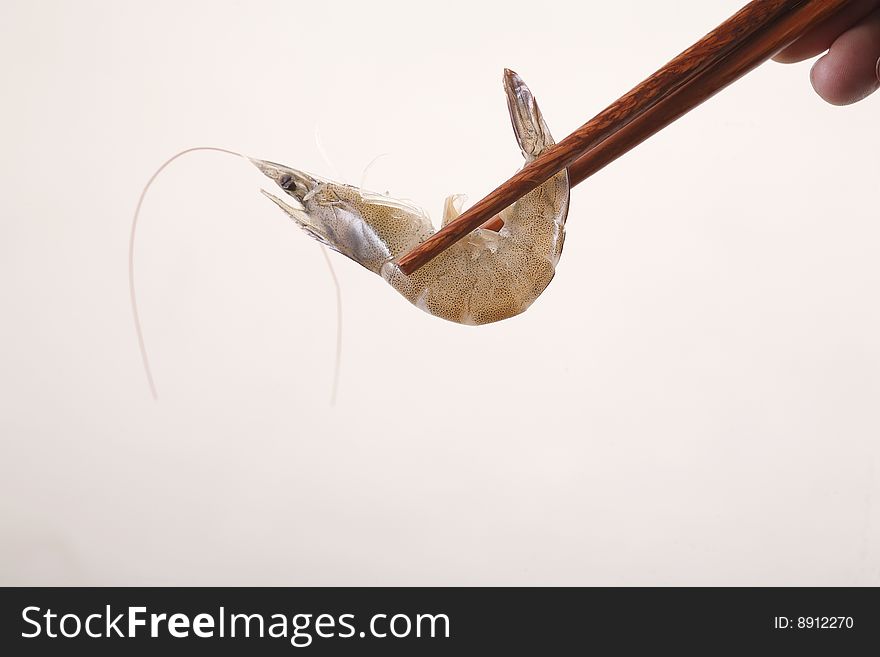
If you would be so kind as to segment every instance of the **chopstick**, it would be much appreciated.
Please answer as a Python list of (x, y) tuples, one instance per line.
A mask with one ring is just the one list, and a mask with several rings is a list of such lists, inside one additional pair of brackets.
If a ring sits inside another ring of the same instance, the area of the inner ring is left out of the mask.
[(778, 20), (771, 30), (756, 34), (739, 46), (736, 50), (713, 65), (687, 85), (663, 99), (650, 110), (585, 154), (568, 167), (570, 186), (574, 187), (660, 130), (664, 128), (772, 57), (813, 27), (841, 9), (849, 0), (820, 0), (804, 3)]
[(838, 11), (851, 0), (754, 0), (717, 28), (516, 174), (463, 214), (399, 259), (398, 266), (408, 276), (480, 225), (498, 226), (497, 213), (537, 187), (564, 168), (568, 168), (572, 187), (692, 109), (766, 60), (810, 29)]

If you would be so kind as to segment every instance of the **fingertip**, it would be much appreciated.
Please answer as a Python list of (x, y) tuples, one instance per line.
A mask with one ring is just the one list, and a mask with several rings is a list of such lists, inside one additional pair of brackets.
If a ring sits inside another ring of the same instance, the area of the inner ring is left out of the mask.
[(828, 54), (816, 60), (810, 71), (810, 81), (815, 91), (822, 99), (831, 104), (839, 106), (846, 105), (845, 99), (839, 96), (839, 83), (835, 81), (834, 69), (828, 65)]
[(829, 53), (817, 60), (811, 69), (810, 78), (813, 88), (822, 99), (835, 106), (846, 106), (862, 100), (876, 91), (880, 86), (880, 61), (875, 65), (874, 80), (870, 79), (870, 72), (867, 77), (863, 74), (859, 75), (832, 53)]
[(814, 90), (823, 100), (832, 105), (839, 106), (844, 106), (852, 104), (863, 98), (865, 94), (854, 94), (850, 87), (842, 77), (838, 68), (833, 65), (833, 61), (830, 61), (827, 55), (818, 60), (811, 69), (810, 78)]

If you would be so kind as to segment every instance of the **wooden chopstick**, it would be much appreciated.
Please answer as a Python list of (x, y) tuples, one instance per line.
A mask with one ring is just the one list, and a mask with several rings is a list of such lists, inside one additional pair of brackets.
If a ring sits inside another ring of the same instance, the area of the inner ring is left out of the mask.
[[(410, 274), (476, 228), (487, 223), (494, 224), (496, 214), (568, 166), (572, 187), (603, 166), (692, 109), (786, 46), (811, 28), (838, 11), (851, 0), (754, 0), (706, 36), (527, 166), (459, 217), (399, 259), (398, 264), (405, 275)], [(656, 114), (651, 110), (660, 104)]]
[(654, 107), (581, 157), (568, 167), (570, 183), (572, 187), (582, 182), (611, 162), (638, 145), (769, 59), (810, 29), (841, 9), (849, 0), (822, 0), (804, 3), (779, 19), (772, 29), (752, 36), (731, 53), (707, 69), (688, 84), (660, 101)]

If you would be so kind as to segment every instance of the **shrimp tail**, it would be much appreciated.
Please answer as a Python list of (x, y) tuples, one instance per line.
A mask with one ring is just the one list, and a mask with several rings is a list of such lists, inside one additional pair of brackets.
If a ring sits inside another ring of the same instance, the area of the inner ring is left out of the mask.
[(505, 89), (508, 109), (513, 129), (524, 158), (528, 162), (533, 160), (548, 147), (555, 144), (553, 138), (534, 97), (529, 89), (517, 73), (509, 69), (504, 69), (503, 84)]

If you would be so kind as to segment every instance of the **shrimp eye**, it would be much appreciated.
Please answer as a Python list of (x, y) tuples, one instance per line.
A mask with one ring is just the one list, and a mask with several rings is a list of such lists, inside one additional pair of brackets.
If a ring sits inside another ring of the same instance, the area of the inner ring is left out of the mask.
[(293, 178), (289, 175), (285, 174), (278, 179), (278, 183), (281, 188), (287, 190), (289, 190), (296, 185), (295, 184)]

